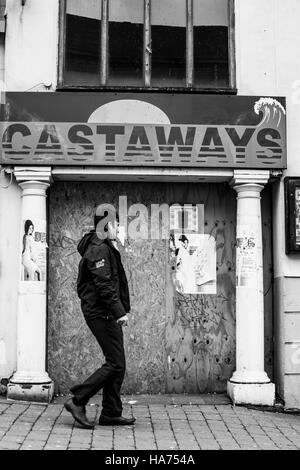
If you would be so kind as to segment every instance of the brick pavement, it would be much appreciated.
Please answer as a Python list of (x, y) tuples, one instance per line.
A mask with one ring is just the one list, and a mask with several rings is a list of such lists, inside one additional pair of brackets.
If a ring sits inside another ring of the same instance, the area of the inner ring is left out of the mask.
[[(295, 414), (274, 412), (237, 406), (233, 407), (225, 396), (158, 396), (152, 397), (138, 396), (136, 397), (123, 397), (124, 407), (124, 415), (133, 415), (138, 419), (134, 427), (102, 427), (97, 425), (94, 430), (87, 430), (74, 423), (72, 417), (63, 407), (63, 399), (56, 399), (54, 404), (47, 405), (32, 403), (19, 403), (0, 400), (0, 450), (80, 450), (203, 450), (234, 449), (261, 450), (281, 449), (300, 450), (300, 414)], [(87, 407), (87, 413), (90, 420), (100, 416), (100, 397)]]

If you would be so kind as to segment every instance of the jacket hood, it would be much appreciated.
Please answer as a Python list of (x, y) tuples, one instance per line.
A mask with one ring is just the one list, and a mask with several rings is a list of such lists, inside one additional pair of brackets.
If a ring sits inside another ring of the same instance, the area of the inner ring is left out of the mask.
[(94, 230), (90, 232), (86, 234), (85, 234), (78, 244), (77, 249), (81, 256), (84, 256), (84, 254), (89, 245), (94, 242), (94, 243), (99, 244), (103, 242), (103, 240), (100, 240), (97, 235), (95, 231)]

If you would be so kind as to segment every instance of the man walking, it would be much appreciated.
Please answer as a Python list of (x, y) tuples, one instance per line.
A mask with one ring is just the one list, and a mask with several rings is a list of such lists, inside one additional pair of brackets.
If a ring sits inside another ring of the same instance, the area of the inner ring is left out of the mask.
[[(78, 245), (78, 250), (82, 257), (79, 266), (77, 285), (77, 291), (81, 301), (81, 306), (86, 322), (99, 344), (105, 357), (105, 363), (83, 382), (72, 387), (73, 397), (65, 402), (65, 407), (72, 415), (76, 421), (86, 428), (91, 428), (95, 425), (87, 420), (85, 407), (90, 398), (103, 388), (102, 410), (99, 420), (99, 425), (133, 425), (136, 418), (126, 418), (122, 416), (122, 402), (120, 396), (120, 392), (125, 372), (125, 358), (122, 326), (127, 324), (128, 319), (127, 314), (130, 310), (130, 305), (128, 285), (120, 254), (116, 244), (116, 238), (118, 230), (118, 214), (105, 211), (103, 216), (94, 216), (95, 230), (85, 235)], [(105, 222), (104, 231), (100, 228)]]

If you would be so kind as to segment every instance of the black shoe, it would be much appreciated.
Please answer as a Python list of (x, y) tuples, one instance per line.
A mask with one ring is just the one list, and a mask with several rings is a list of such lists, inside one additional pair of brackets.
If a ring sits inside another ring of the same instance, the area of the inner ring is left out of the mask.
[(86, 416), (85, 407), (82, 405), (75, 405), (72, 398), (70, 398), (64, 405), (64, 406), (67, 411), (71, 413), (76, 422), (77, 422), (87, 429), (91, 429), (94, 428), (94, 424), (89, 421), (88, 420)]
[(100, 418), (99, 419), (99, 425), (104, 425), (102, 426), (109, 425), (120, 425), (118, 426), (132, 425), (134, 424), (136, 420), (133, 416), (133, 418), (126, 418), (121, 416), (119, 417), (112, 417), (101, 414)]

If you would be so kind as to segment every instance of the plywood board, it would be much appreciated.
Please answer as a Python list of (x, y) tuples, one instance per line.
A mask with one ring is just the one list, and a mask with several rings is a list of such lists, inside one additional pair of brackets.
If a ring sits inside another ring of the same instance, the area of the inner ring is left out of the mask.
[[(85, 323), (76, 293), (77, 268), (80, 259), (76, 246), (84, 231), (91, 225), (95, 209), (102, 201), (117, 204), (119, 195), (128, 195), (128, 205), (141, 202), (149, 208), (151, 204), (204, 204), (204, 231), (215, 238), (217, 253), (217, 295), (178, 295), (174, 290), (171, 277), (172, 273), (169, 261), (169, 244), (167, 240), (137, 240), (128, 242), (120, 250), (128, 278), (132, 307), (129, 326), (124, 330), (127, 362), (127, 370), (123, 388), (123, 393), (176, 393), (225, 392), (227, 382), (235, 368), (235, 250), (236, 196), (234, 191), (224, 184), (129, 183), (94, 182), (90, 183), (68, 183), (56, 183), (50, 188), (49, 211), (49, 278), (48, 301), (48, 368), (50, 376), (55, 380), (57, 392), (66, 393), (71, 385), (83, 379), (101, 365), (103, 357), (97, 344)], [(268, 191), (263, 197), (263, 227), (265, 276), (265, 344), (266, 366), (272, 374), (273, 347), (272, 340), (272, 269), (269, 197)]]
[[(49, 373), (55, 381), (60, 392), (66, 393), (70, 385), (87, 376), (103, 363), (103, 357), (96, 342), (86, 326), (80, 307), (76, 291), (77, 268), (80, 258), (76, 248), (83, 229), (88, 227), (92, 222), (95, 209), (97, 205), (104, 202), (117, 203), (118, 196), (128, 194), (128, 205), (142, 200), (160, 203), (162, 194), (158, 184), (154, 193), (152, 185), (97, 183), (60, 183), (52, 186), (50, 196), (50, 237), (48, 313), (48, 355)], [(128, 244), (121, 251), (128, 278), (131, 297), (132, 309), (130, 316), (130, 326), (124, 329), (127, 361), (127, 372), (123, 390), (127, 393), (157, 393), (165, 391), (165, 347), (164, 343), (165, 323), (165, 262), (166, 242), (157, 240), (144, 242), (135, 241)]]
[(169, 392), (184, 393), (220, 392), (226, 390), (226, 383), (235, 368), (235, 225), (236, 203), (235, 193), (228, 186), (222, 185), (204, 184), (206, 185), (179, 185), (172, 188), (174, 192), (172, 198), (181, 203), (185, 201), (196, 201), (204, 204), (204, 231), (216, 239), (217, 263), (217, 295), (182, 295), (174, 291), (168, 297), (168, 318), (166, 331), (168, 364), (167, 378)]

